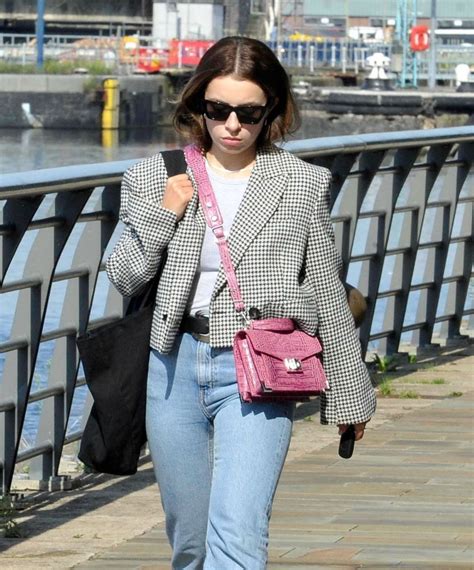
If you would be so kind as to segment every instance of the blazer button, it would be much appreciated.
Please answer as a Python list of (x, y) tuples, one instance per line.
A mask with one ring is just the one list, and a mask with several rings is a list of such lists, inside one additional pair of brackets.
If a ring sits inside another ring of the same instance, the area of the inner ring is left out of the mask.
[(259, 309), (255, 307), (251, 307), (248, 312), (250, 318), (254, 320), (259, 320), (261, 317), (261, 313)]

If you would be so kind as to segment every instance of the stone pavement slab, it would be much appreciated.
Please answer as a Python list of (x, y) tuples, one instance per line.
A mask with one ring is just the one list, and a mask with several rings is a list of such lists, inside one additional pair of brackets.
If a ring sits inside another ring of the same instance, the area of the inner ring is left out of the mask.
[[(404, 383), (419, 392), (418, 399), (380, 398), (378, 413), (369, 424), (364, 440), (356, 444), (356, 452), (350, 461), (337, 457), (338, 436), (333, 429), (318, 426), (317, 411), (296, 423), (292, 446), (276, 497), (272, 515), (269, 570), (340, 569), (372, 568), (473, 569), (473, 458), (474, 358), (467, 348), (459, 357), (442, 366), (449, 369), (451, 379), (441, 386), (445, 392), (434, 399), (431, 394), (432, 384), (424, 384), (437, 373), (431, 365), (428, 377), (418, 369), (404, 377)], [(44, 494), (34, 509), (29, 507), (19, 516), (20, 528), (27, 536), (26, 540), (0, 539), (0, 563), (2, 570), (52, 568), (169, 570), (170, 549), (165, 536), (162, 514), (150, 464), (145, 463), (137, 476), (126, 478), (91, 476), (89, 486), (64, 493)], [(458, 397), (449, 397), (450, 392), (463, 393)]]

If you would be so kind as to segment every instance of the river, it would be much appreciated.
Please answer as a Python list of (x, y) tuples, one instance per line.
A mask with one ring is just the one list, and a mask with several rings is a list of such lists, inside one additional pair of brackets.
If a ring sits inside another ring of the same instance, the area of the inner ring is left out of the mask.
[[(65, 131), (49, 129), (0, 129), (0, 174), (39, 169), (70, 165), (104, 162), (145, 157), (153, 154), (165, 148), (173, 148), (182, 145), (183, 141), (171, 127), (159, 127), (154, 130), (140, 129), (113, 131), (104, 134), (98, 130), (69, 130)], [(420, 128), (419, 121), (413, 117), (401, 116), (387, 120), (378, 116), (370, 118), (362, 115), (332, 115), (322, 112), (303, 112), (301, 127), (289, 139), (300, 139), (388, 131)]]

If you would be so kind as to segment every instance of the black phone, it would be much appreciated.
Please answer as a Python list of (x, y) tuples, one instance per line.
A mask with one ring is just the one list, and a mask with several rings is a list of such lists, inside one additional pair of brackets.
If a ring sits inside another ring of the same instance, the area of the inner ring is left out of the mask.
[(345, 432), (341, 435), (338, 452), (340, 457), (348, 459), (352, 456), (354, 448), (355, 440), (355, 430), (354, 425), (349, 425)]

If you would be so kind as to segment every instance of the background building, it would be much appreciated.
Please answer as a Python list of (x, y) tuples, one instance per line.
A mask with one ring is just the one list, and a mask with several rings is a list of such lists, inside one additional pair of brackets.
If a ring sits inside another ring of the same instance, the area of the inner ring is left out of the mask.
[[(164, 0), (46, 0), (45, 19), (48, 33), (57, 34), (90, 35), (130, 35), (136, 33), (143, 35), (151, 35), (154, 27), (160, 35), (167, 37), (190, 33), (194, 37), (201, 36), (206, 39), (215, 39), (226, 35), (247, 33), (252, 20), (251, 9), (252, 0), (184, 0), (180, 2)], [(35, 27), (37, 0), (0, 0), (0, 33), (34, 33)], [(252, 19), (258, 22), (260, 14)]]
[(174, 1), (154, 0), (153, 5), (153, 22), (152, 33), (154, 40), (157, 44), (163, 41), (174, 39), (201, 40), (210, 40), (222, 37), (224, 28), (224, 8), (222, 0), (207, 0), (179, 2)]
[[(349, 31), (353, 28), (353, 37), (357, 35), (357, 28), (361, 29), (363, 35), (363, 28), (372, 28), (372, 33), (376, 33), (377, 28), (381, 30), (379, 39), (383, 39), (383, 30), (394, 26), (399, 8), (402, 4), (402, 0), (384, 0), (378, 3), (371, 0), (302, 0), (302, 5), (301, 11), (303, 16), (292, 22), (288, 21), (289, 15), (283, 11), (283, 18), (285, 22), (285, 28), (292, 28), (299, 27), (299, 32), (318, 35), (350, 35)], [(474, 0), (436, 0), (438, 28), (442, 29), (451, 28), (461, 30), (474, 28)], [(431, 0), (417, 0), (416, 18), (420, 24), (427, 23), (431, 15)]]
[[(48, 33), (57, 34), (87, 35), (94, 34), (115, 34), (124, 35), (134, 33), (151, 33), (151, 19), (153, 0), (45, 0), (45, 20)], [(0, 0), (0, 33), (34, 33), (37, 7), (37, 0)]]
[[(382, 40), (391, 38), (399, 6), (405, 1), (411, 4), (411, 0), (385, 0), (378, 2), (371, 0), (181, 0), (46, 0), (46, 32), (50, 34), (95, 35), (156, 35), (160, 38), (197, 39), (217, 39), (225, 35), (242, 34), (269, 40), (284, 39), (296, 34), (325, 38), (342, 38), (348, 36), (353, 38)], [(438, 33), (445, 29), (453, 30), (452, 38), (462, 40), (474, 37), (474, 0), (437, 0)], [(0, 33), (34, 33), (37, 0), (0, 0)], [(417, 13), (418, 23), (427, 23), (431, 9), (431, 0), (417, 0)]]

